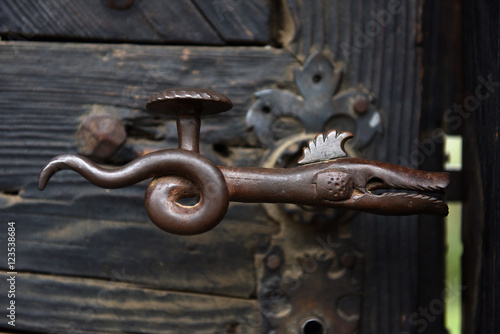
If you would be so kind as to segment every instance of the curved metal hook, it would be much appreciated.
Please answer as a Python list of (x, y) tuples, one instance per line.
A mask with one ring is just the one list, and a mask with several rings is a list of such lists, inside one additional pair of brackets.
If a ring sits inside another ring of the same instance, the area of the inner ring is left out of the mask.
[(203, 233), (215, 227), (222, 219), (227, 211), (229, 200), (228, 188), (224, 177), (220, 169), (209, 160), (200, 154), (184, 150), (174, 149), (156, 151), (146, 155), (121, 167), (113, 169), (106, 169), (98, 166), (88, 159), (80, 156), (70, 154), (58, 156), (50, 161), (41, 172), (39, 178), (39, 189), (43, 190), (51, 176), (61, 170), (72, 170), (78, 173), (95, 185), (105, 188), (117, 188), (129, 186), (149, 178), (168, 175), (179, 176), (189, 179), (197, 186), (200, 192), (200, 200), (195, 206), (183, 206), (176, 201), (186, 195), (169, 186), (171, 180), (164, 182), (168, 179), (162, 177), (153, 179), (149, 186), (146, 194), (145, 203), (147, 212), (152, 221), (160, 228), (168, 232), (181, 235), (190, 235)]

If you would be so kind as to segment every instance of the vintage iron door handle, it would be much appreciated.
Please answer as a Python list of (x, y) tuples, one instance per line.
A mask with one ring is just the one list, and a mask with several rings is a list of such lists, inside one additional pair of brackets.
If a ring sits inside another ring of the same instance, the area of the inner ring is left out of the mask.
[[(231, 101), (221, 94), (206, 89), (168, 89), (157, 94), (146, 104), (150, 111), (177, 115), (179, 148), (163, 150), (144, 155), (124, 166), (114, 169), (103, 169), (84, 157), (71, 154), (58, 156), (50, 161), (39, 174), (39, 189), (43, 190), (51, 176), (60, 170), (69, 169), (77, 172), (95, 185), (105, 188), (117, 188), (129, 186), (146, 179), (153, 177), (145, 195), (145, 206), (150, 219), (160, 228), (168, 232), (181, 235), (189, 235), (203, 233), (215, 227), (224, 217), (230, 201), (257, 203), (289, 203), (325, 207), (334, 207), (357, 210), (386, 215), (432, 214), (446, 216), (449, 209), (444, 202), (430, 196), (411, 192), (394, 192), (400, 190), (431, 192), (443, 192), (449, 182), (448, 173), (426, 172), (392, 164), (346, 157), (344, 142), (352, 137), (352, 133), (331, 131), (325, 135), (319, 134), (309, 144), (299, 162), (300, 166), (292, 168), (228, 167), (218, 167), (199, 153), (200, 116), (227, 111), (232, 107)], [(178, 203), (180, 199), (199, 195), (200, 201), (191, 207)]]

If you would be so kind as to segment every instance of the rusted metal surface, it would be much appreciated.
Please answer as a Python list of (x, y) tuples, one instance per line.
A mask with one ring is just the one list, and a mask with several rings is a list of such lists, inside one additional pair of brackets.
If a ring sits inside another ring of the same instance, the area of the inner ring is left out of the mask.
[[(351, 157), (358, 157), (368, 158), (373, 149), (373, 144), (377, 135), (383, 135), (384, 129), (382, 112), (376, 105), (375, 96), (361, 86), (345, 87), (342, 82), (346, 64), (340, 62), (334, 63), (325, 51), (315, 51), (305, 62), (303, 67), (296, 67), (293, 72), (298, 95), (282, 88), (261, 90), (256, 93), (257, 101), (251, 106), (246, 115), (246, 123), (248, 128), (253, 131), (259, 142), (269, 150), (264, 160), (263, 167), (296, 167), (298, 158), (300, 163), (312, 162), (304, 157), (299, 159), (303, 148), (310, 139), (320, 133), (335, 129), (342, 130), (344, 135), (349, 132), (354, 134), (354, 139), (348, 142), (345, 148)], [(292, 204), (265, 205), (264, 207), (270, 216), (279, 211), (279, 215), (306, 224), (314, 224), (319, 221), (347, 221), (352, 219), (357, 213), (339, 208), (324, 209), (320, 210)], [(344, 141), (339, 141), (343, 148), (330, 146), (328, 150), (316, 150), (314, 160), (319, 161), (325, 160), (335, 149), (337, 157), (346, 156), (337, 153), (344, 152)]]
[[(162, 92), (149, 101), (147, 107), (154, 112), (174, 113), (178, 115), (179, 149), (163, 150), (148, 154), (122, 167), (115, 169), (104, 169), (85, 158), (74, 155), (64, 155), (55, 158), (41, 171), (38, 188), (43, 189), (51, 176), (59, 170), (68, 169), (76, 171), (95, 185), (106, 188), (126, 187), (148, 178), (154, 177), (146, 193), (146, 208), (151, 220), (163, 230), (177, 234), (198, 234), (209, 230), (218, 224), (225, 215), (229, 201), (256, 203), (290, 203), (320, 207), (334, 207), (386, 215), (402, 215), (425, 214), (446, 215), (449, 209), (444, 202), (430, 196), (408, 192), (394, 192), (398, 190), (429, 192), (443, 192), (449, 181), (448, 174), (425, 172), (391, 164), (355, 158), (336, 158), (346, 153), (337, 151), (343, 148), (343, 144), (351, 135), (318, 136), (304, 150), (304, 156), (325, 158), (329, 160), (320, 162), (313, 158), (311, 163), (291, 168), (237, 167), (218, 167), (197, 152), (198, 148), (200, 115), (221, 112), (232, 108), (229, 99), (215, 92), (198, 89), (175, 89)], [(181, 205), (178, 201), (185, 197), (190, 197), (198, 193), (200, 198), (199, 202), (192, 206)], [(330, 149), (334, 150), (334, 155), (324, 155)], [(179, 176), (186, 179), (172, 179), (172, 176)]]
[(255, 95), (258, 99), (251, 107), (246, 116), (247, 127), (253, 130), (261, 144), (270, 149), (275, 148), (279, 133), (276, 128), (286, 127), (285, 119), (290, 118), (297, 120), (300, 125), (295, 129), (294, 134), (307, 133), (315, 135), (328, 129), (335, 129), (352, 132), (356, 137), (349, 145), (355, 150), (360, 151), (366, 148), (373, 140), (376, 135), (384, 132), (381, 113), (374, 105), (375, 99), (371, 93), (360, 87), (354, 87), (339, 91), (342, 79), (344, 68), (342, 64), (335, 64), (325, 53), (317, 51), (310, 56), (305, 63), (303, 68), (295, 68), (294, 72), (295, 82), (300, 95), (282, 89), (268, 89), (256, 92)]
[(358, 98), (354, 104), (353, 107), (354, 109), (357, 113), (362, 115), (362, 114), (366, 113), (367, 110), (368, 112), (369, 106), (369, 102), (364, 98)]
[(121, 121), (116, 115), (108, 114), (90, 114), (83, 119), (77, 131), (76, 137), (78, 149), (78, 153), (87, 156), (98, 158), (107, 158), (114, 154), (124, 143), (127, 139), (127, 135), (124, 127)]
[[(359, 322), (362, 312), (362, 294), (364, 259), (363, 254), (353, 247), (350, 240), (336, 235), (330, 235), (322, 246), (318, 246), (304, 250), (290, 250), (288, 242), (285, 238), (294, 239), (294, 232), (287, 228), (284, 236), (275, 240), (276, 243), (262, 259), (265, 264), (262, 268), (261, 282), (258, 296), (264, 316), (263, 333), (274, 333), (278, 334), (297, 333), (303, 334), (314, 333), (335, 333), (348, 334), (355, 333), (359, 328)], [(279, 258), (280, 266), (272, 267), (268, 263), (275, 263), (274, 258)], [(310, 235), (317, 237), (315, 231), (308, 231)]]

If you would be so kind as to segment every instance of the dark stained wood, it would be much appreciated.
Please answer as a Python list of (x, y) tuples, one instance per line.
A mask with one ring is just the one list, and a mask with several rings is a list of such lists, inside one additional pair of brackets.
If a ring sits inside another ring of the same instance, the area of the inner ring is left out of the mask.
[[(124, 115), (133, 126), (135, 114), (145, 110), (145, 103), (152, 94), (168, 87), (183, 86), (208, 88), (220, 91), (231, 99), (234, 105), (232, 110), (216, 117), (206, 117), (203, 122), (201, 136), (205, 146), (220, 143), (243, 145), (247, 135), (244, 116), (253, 98), (253, 92), (277, 82), (291, 80), (290, 68), (296, 64), (295, 59), (283, 50), (255, 48), (234, 49), (218, 48), (195, 48), (116, 45), (39, 43), (22, 43), (6, 42), (1, 45), (0, 59), (5, 65), (15, 60), (16, 66), (3, 66), (0, 70), (2, 78), (0, 85), (0, 124), (2, 145), (0, 149), (2, 160), (1, 165), (0, 188), (15, 192), (28, 183), (34, 183), (41, 168), (52, 156), (76, 151), (76, 144), (74, 136), (82, 116), (93, 111), (107, 111)], [(174, 121), (167, 129), (157, 124), (153, 127), (167, 137), (167, 144), (161, 139), (160, 145), (164, 147), (177, 147)], [(157, 141), (145, 141), (144, 145), (157, 145)], [(215, 154), (205, 151), (209, 156)]]
[[(25, 40), (49, 38), (63, 40), (98, 40), (152, 43), (187, 44), (222, 45), (224, 42), (196, 6), (189, 0), (164, 1), (158, 0), (150, 0), (146, 1), (136, 0), (130, 9), (120, 10), (107, 7), (107, 0), (72, 1), (66, 0), (61, 1), (57, 0), (42, 1), (38, 0), (7, 0), (0, 3), (0, 34), (5, 35), (5, 39), (18, 39)], [(232, 18), (228, 17), (225, 23), (232, 22)], [(258, 28), (266, 31), (266, 25)]]
[[(182, 333), (234, 333), (236, 329), (243, 330), (247, 333), (259, 333), (246, 323), (246, 319), (259, 315), (256, 301), (243, 299), (175, 292), (148, 288), (122, 282), (119, 280), (107, 281), (24, 273), (16, 276), (16, 289), (20, 292), (16, 295), (17, 315), (15, 330), (23, 330), (31, 332), (39, 332), (41, 328), (50, 333)], [(2, 294), (0, 301), (5, 302), (6, 298)], [(4, 277), (5, 271), (0, 274)]]
[[(373, 93), (377, 100), (375, 104), (382, 112), (384, 123), (384, 135), (376, 138), (368, 155), (373, 159), (418, 167), (418, 162), (411, 159), (411, 153), (418, 149), (419, 123), (421, 116), (421, 64), (419, 43), (421, 38), (420, 25), (422, 5), (421, 1), (412, 1), (393, 9), (389, 8), (390, 1), (306, 1), (292, 0), (287, 2), (292, 22), (297, 22), (291, 42), (285, 46), (300, 60), (305, 60), (311, 51), (324, 46), (344, 68), (343, 87), (362, 86)], [(399, 333), (403, 331), (411, 332), (420, 329), (409, 323), (409, 319), (419, 308), (419, 296), (425, 288), (419, 284), (419, 271), (434, 270), (435, 266), (425, 268), (419, 267), (419, 248), (426, 250), (428, 240), (419, 238), (418, 217), (385, 217), (360, 214), (351, 225), (353, 239), (365, 255), (367, 263), (363, 288), (363, 309), (360, 333)], [(379, 24), (377, 32), (372, 34), (368, 30), (378, 22), (371, 12), (388, 11), (388, 19), (383, 28)], [(442, 239), (429, 256), (442, 256)], [(443, 276), (434, 276), (434, 282), (441, 282)], [(442, 229), (438, 224), (433, 226), (437, 230)]]
[[(110, 289), (128, 289), (130, 300), (145, 304), (149, 300), (172, 292), (180, 301), (185, 296), (194, 297), (185, 303), (176, 302), (189, 319), (196, 319), (198, 310), (203, 315), (200, 321), (176, 332), (217, 332), (222, 324), (253, 310), (258, 283), (254, 259), (266, 252), (279, 230), (257, 205), (232, 205), (227, 217), (215, 231), (196, 237), (173, 237), (165, 234), (149, 223), (142, 206), (143, 184), (124, 190), (108, 191), (94, 188), (72, 172), (57, 174), (43, 194), (36, 191), (36, 177), (43, 164), (55, 155), (76, 152), (74, 134), (83, 115), (100, 109), (116, 113), (124, 119), (129, 133), (128, 146), (148, 149), (176, 146), (175, 124), (145, 119), (144, 103), (152, 93), (172, 86), (192, 86), (217, 90), (229, 97), (235, 105), (232, 111), (203, 120), (201, 151), (217, 163), (236, 165), (259, 165), (264, 152), (257, 148), (245, 128), (244, 115), (254, 100), (253, 93), (266, 88), (284, 87), (296, 92), (292, 71), (315, 50), (323, 48), (344, 68), (342, 89), (362, 86), (373, 93), (384, 120), (384, 135), (377, 137), (366, 155), (373, 159), (418, 167), (411, 157), (418, 144), (421, 109), (420, 16), (422, 2), (409, 1), (378, 34), (362, 45), (356, 44), (357, 31), (375, 20), (369, 12), (387, 9), (388, 1), (310, 1), (290, 0), (282, 5), (284, 49), (247, 47), (179, 47), (46, 43), (0, 43), (0, 96), (0, 190), (0, 220), (17, 220), (19, 227), (19, 271), (35, 273), (25, 276), (25, 298), (45, 299), (48, 304), (25, 303), (25, 312), (52, 320), (50, 324), (33, 316), (24, 329), (45, 331), (66, 324), (66, 317), (80, 321), (84, 315), (73, 315), (73, 305), (88, 302), (118, 271), (122, 283), (109, 285)], [(362, 309), (359, 334), (414, 332), (418, 329), (407, 320), (419, 310), (423, 287), (419, 283), (422, 270), (419, 249), (427, 249), (426, 239), (419, 236), (418, 217), (382, 217), (360, 213), (346, 229), (352, 236), (352, 243), (364, 257), (365, 268), (362, 272)], [(242, 24), (228, 29), (231, 36), (218, 32), (224, 43), (250, 43), (248, 37), (261, 38), (263, 31), (254, 32), (245, 14), (246, 2), (226, 1), (236, 9), (226, 13), (223, 23), (231, 17), (240, 17)], [(110, 303), (103, 316), (81, 331), (140, 331), (122, 327), (112, 314), (127, 314), (132, 307), (124, 298), (119, 305)], [(188, 322), (175, 310), (165, 318), (154, 311), (144, 313), (145, 332), (168, 331), (167, 325)], [(234, 314), (230, 316), (205, 313), (206, 300), (237, 301)], [(39, 281), (59, 287), (68, 280), (69, 302), (40, 287)], [(214, 2), (196, 3), (211, 24), (218, 30), (217, 14), (202, 10)], [(268, 2), (258, 1), (249, 7), (256, 14)], [(50, 312), (50, 305), (67, 305)], [(159, 302), (153, 306), (162, 309), (169, 307)]]
[[(419, 169), (438, 171), (442, 171), (444, 167), (444, 134), (451, 132), (450, 125), (443, 121), (443, 112), (452, 107), (461, 94), (461, 80), (460, 7), (456, 1), (425, 2), (423, 10), (422, 53), (423, 70), (422, 111), (422, 116), (420, 120), (420, 142), (416, 156)], [(444, 303), (442, 294), (446, 287), (455, 286), (456, 278), (447, 277), (445, 286), (445, 228), (442, 217), (420, 216), (418, 233), (421, 246), (419, 250), (419, 271), (418, 276), (419, 288), (418, 305), (423, 309), (429, 309), (436, 306), (432, 303)], [(424, 329), (422, 333), (438, 333), (443, 331), (444, 323), (444, 311), (436, 314), (430, 313), (431, 322), (422, 313), (417, 320), (418, 324), (417, 329)], [(447, 199), (461, 200), (453, 190), (459, 188), (459, 179), (452, 178), (450, 186), (447, 190)]]
[[(490, 312), (483, 309), (495, 296), (495, 292), (482, 292), (486, 289), (490, 289), (491, 285), (485, 288), (486, 283), (482, 271), (485, 266), (483, 261), (493, 256), (491, 251), (486, 253), (483, 248), (485, 233), (485, 204), (482, 177), (482, 169), (478, 150), (479, 144), (479, 137), (478, 130), (471, 121), (463, 125), (464, 142), (463, 152), (467, 158), (463, 160), (463, 188), (467, 190), (464, 195), (462, 236), (463, 244), (462, 273), (462, 284), (465, 288), (462, 292), (462, 300), (463, 334), (478, 333), (477, 327), (486, 328), (491, 320), (482, 318), (480, 312)], [(492, 326), (494, 321), (491, 318)]]
[[(249, 1), (237, 0), (221, 0), (201, 1), (179, 0), (166, 2), (161, 0), (136, 0), (130, 8), (123, 10), (107, 7), (108, 0), (92, 0), (81, 2), (65, 0), (7, 0), (0, 3), (0, 35), (9, 40), (38, 40), (42, 39), (107, 41), (124, 42), (210, 45), (241, 44), (262, 45), (271, 43), (270, 23), (271, 11), (270, 0)], [(126, 2), (117, 0), (117, 4)]]
[[(274, 228), (265, 227), (253, 237), (248, 237), (255, 221), (235, 223), (236, 229), (246, 233), (244, 244), (235, 237), (239, 232), (232, 230), (230, 239), (222, 231), (212, 234), (218, 241), (202, 238), (204, 247), (219, 244), (211, 259), (185, 259), (186, 242), (197, 248), (196, 238), (171, 240), (149, 223), (143, 207), (144, 185), (127, 191), (115, 191), (112, 196), (104, 196), (107, 192), (94, 187), (72, 172), (56, 177), (45, 193), (39, 193), (35, 186), (39, 170), (52, 156), (76, 151), (74, 135), (82, 116), (96, 106), (115, 110), (114, 105), (123, 105), (122, 109), (144, 108), (144, 103), (152, 93), (163, 88), (179, 85), (208, 87), (219, 90), (231, 97), (235, 106), (233, 110), (212, 121), (204, 120), (202, 135), (205, 145), (201, 151), (221, 163), (216, 153), (206, 152), (211, 143), (242, 141), (245, 135), (243, 116), (256, 88), (286, 77), (285, 71), (294, 60), (286, 53), (274, 50), (193, 49), (128, 46), (116, 46), (4, 43), (1, 47), (5, 62), (17, 58), (17, 66), (4, 67), (0, 99), (2, 123), (2, 160), (2, 189), (11, 193), (21, 191), (21, 196), (2, 196), (2, 218), (22, 221), (27, 230), (26, 246), (21, 248), (26, 269), (57, 274), (109, 278), (110, 272), (104, 269), (111, 257), (103, 256), (101, 266), (92, 260), (109, 247), (123, 265), (141, 258), (146, 262), (139, 266), (131, 266), (137, 279), (144, 283), (161, 285), (165, 287), (249, 297), (254, 291), (253, 255), (265, 235), (272, 232)], [(237, 271), (242, 275), (232, 275), (239, 283), (223, 283), (215, 277), (224, 275), (234, 267), (234, 261), (220, 262), (225, 268), (216, 269), (218, 261), (225, 253), (240, 261)], [(56, 231), (67, 230), (67, 236), (81, 235), (80, 227), (91, 233), (90, 239), (77, 239), (74, 251), (62, 252), (67, 241)], [(258, 164), (258, 156), (250, 154), (239, 161), (235, 153), (232, 163)], [(200, 274), (200, 282), (193, 283), (193, 267), (200, 263), (206, 264), (207, 274), (195, 268)], [(171, 272), (160, 272), (155, 276), (150, 267), (155, 263), (163, 263), (161, 267)], [(245, 217), (254, 218), (262, 213), (254, 206)], [(85, 59), (84, 68), (72, 66), (77, 58)], [(116, 240), (115, 232), (122, 234), (122, 242), (112, 246), (112, 240)], [(166, 133), (175, 147), (176, 130)], [(242, 71), (242, 64), (253, 64), (252, 71)], [(202, 256), (211, 253), (207, 250), (194, 251)], [(238, 245), (245, 254), (236, 256)], [(242, 212), (247, 209), (235, 207), (234, 212)], [(175, 264), (164, 262), (167, 255)], [(42, 260), (57, 257), (57, 262)], [(135, 235), (144, 234), (142, 238), (135, 240)], [(186, 79), (181, 79), (185, 73), (191, 73)], [(42, 199), (44, 206), (33, 199)], [(217, 64), (217, 59), (224, 59), (223, 63)], [(16, 109), (16, 117), (12, 117), (12, 111)], [(187, 277), (181, 279), (183, 269)], [(172, 242), (177, 245), (170, 249)]]
[[(464, 333), (497, 333), (500, 329), (500, 264), (498, 260), (500, 256), (500, 197), (499, 184), (500, 166), (498, 162), (500, 158), (500, 146), (498, 142), (500, 99), (499, 91), (500, 65), (499, 46), (500, 6), (499, 2), (479, 1), (465, 1), (463, 9), (464, 63), (464, 82), (466, 98), (470, 101), (489, 92), (490, 94), (474, 108), (469, 107), (470, 111), (466, 111), (460, 119), (464, 125), (464, 165), (466, 197), (464, 205), (464, 223), (463, 230), (464, 242), (463, 285), (465, 285), (463, 314), (464, 318)], [(493, 81), (488, 88), (483, 82), (489, 80)]]
[[(232, 206), (223, 222), (214, 230), (201, 236), (189, 238), (170, 235), (158, 230), (149, 220), (144, 211), (143, 197), (145, 190), (143, 186), (134, 196), (122, 194), (97, 194), (87, 197), (79, 197), (73, 202), (46, 202), (42, 209), (39, 202), (34, 205), (27, 200), (8, 207), (3, 207), (0, 216), (4, 221), (18, 221), (17, 231), (20, 236), (17, 244), (18, 270), (63, 275), (112, 279), (116, 272), (126, 272), (125, 281), (163, 289), (249, 298), (253, 296), (256, 282), (253, 263), (254, 255), (265, 247), (268, 236), (276, 231), (272, 224), (267, 224), (265, 215), (255, 206)], [(244, 215), (248, 220), (242, 219), (239, 215)], [(6, 263), (0, 266), (6, 270)], [(77, 189), (86, 189), (83, 185)], [(118, 212), (110, 216), (109, 212)]]
[(271, 40), (270, 30), (271, 4), (272, 0), (254, 0), (250, 1), (240, 0), (192, 0), (225, 42), (229, 44), (269, 44)]
[[(290, 69), (297, 61), (285, 51), (257, 48), (196, 48), (113, 45), (2, 42), (0, 46), (4, 62), (16, 62), (16, 66), (3, 66), (0, 92), (1, 142), (1, 173), (0, 220), (18, 222), (18, 238), (17, 250), (19, 271), (49, 274), (55, 278), (62, 276), (112, 280), (118, 275), (123, 277), (122, 281), (153, 289), (235, 297), (247, 300), (255, 299), (257, 282), (254, 265), (254, 255), (267, 249), (271, 235), (278, 232), (276, 225), (266, 217), (259, 205), (232, 205), (224, 221), (212, 232), (196, 237), (177, 237), (161, 232), (148, 220), (143, 203), (145, 184), (122, 190), (105, 191), (87, 183), (74, 173), (63, 173), (53, 179), (45, 192), (41, 193), (36, 189), (37, 175), (42, 166), (54, 155), (76, 151), (74, 134), (83, 115), (96, 110), (115, 112), (127, 118), (130, 125), (138, 124), (165, 134), (166, 139), (151, 140), (130, 135), (129, 140), (143, 147), (175, 147), (176, 143), (175, 120), (165, 126), (141, 121), (147, 99), (154, 92), (173, 86), (193, 86), (217, 89), (232, 99), (235, 108), (220, 117), (204, 119), (202, 129), (202, 152), (218, 163), (258, 165), (260, 157), (257, 150), (245, 148), (246, 136), (244, 116), (255, 91), (279, 80), (291, 80)], [(18, 328), (46, 330), (52, 329), (48, 324), (32, 318), (29, 322), (20, 321)], [(215, 143), (233, 144), (229, 156), (221, 155), (212, 149)], [(65, 313), (58, 308), (51, 311), (58, 327), (64, 323)], [(38, 313), (36, 304), (24, 305), (26, 313)], [(79, 302), (90, 296), (74, 288)], [(32, 290), (24, 291), (18, 292), (28, 300)], [(47, 303), (56, 302), (48, 291)], [(120, 312), (115, 307), (108, 312)], [(253, 70), (246, 70), (250, 63)]]

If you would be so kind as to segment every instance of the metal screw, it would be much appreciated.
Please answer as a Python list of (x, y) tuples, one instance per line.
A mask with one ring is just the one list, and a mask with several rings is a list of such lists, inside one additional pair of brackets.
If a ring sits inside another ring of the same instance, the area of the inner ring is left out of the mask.
[(355, 102), (353, 106), (354, 110), (359, 114), (364, 114), (369, 108), (369, 103), (366, 98), (358, 98)]
[(274, 254), (271, 254), (266, 260), (266, 265), (269, 269), (274, 270), (278, 269), (280, 267), (281, 263), (281, 259), (278, 255)]
[(114, 115), (108, 114), (91, 114), (84, 118), (77, 131), (76, 137), (78, 152), (83, 155), (104, 159), (109, 157), (115, 153), (124, 143), (126, 141), (127, 135), (124, 127), (120, 119)]

